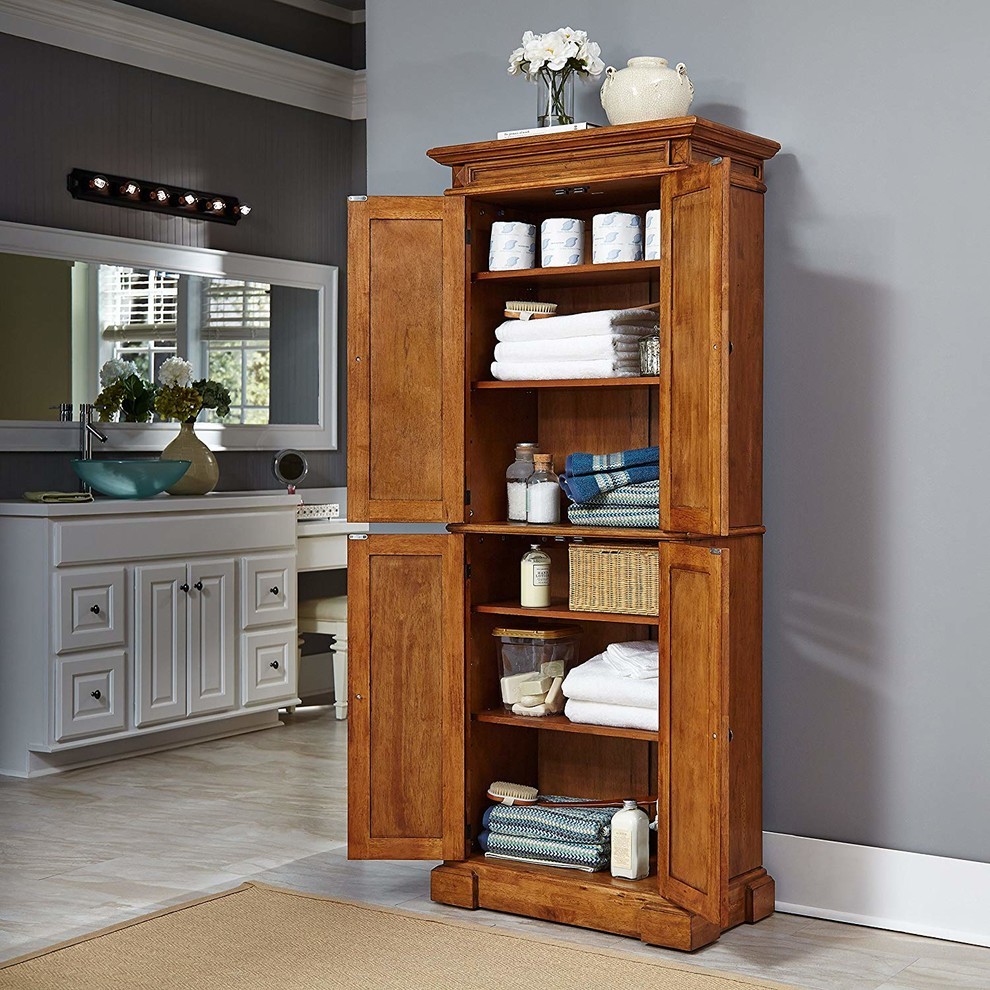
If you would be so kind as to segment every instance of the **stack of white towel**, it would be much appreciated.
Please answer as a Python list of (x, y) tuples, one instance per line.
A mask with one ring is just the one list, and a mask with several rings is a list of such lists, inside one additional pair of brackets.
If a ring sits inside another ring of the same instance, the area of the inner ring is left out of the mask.
[(641, 309), (599, 311), (539, 319), (507, 320), (496, 329), (497, 343), (491, 368), (494, 379), (501, 380), (573, 379), (635, 376), (640, 374), (639, 341), (644, 337), (658, 334), (656, 314)]
[(646, 640), (608, 645), (605, 652), (572, 669), (563, 681), (562, 690), (567, 699), (564, 711), (565, 716), (573, 722), (656, 731), (659, 727), (659, 660), (657, 642)]

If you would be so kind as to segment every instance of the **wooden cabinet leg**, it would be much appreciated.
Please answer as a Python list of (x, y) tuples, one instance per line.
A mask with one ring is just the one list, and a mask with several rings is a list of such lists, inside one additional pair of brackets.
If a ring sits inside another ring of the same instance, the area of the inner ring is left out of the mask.
[(775, 911), (775, 883), (772, 877), (767, 874), (747, 886), (745, 902), (745, 921), (752, 924), (770, 916)]
[(450, 865), (444, 864), (431, 870), (431, 897), (433, 901), (473, 910), (478, 909), (478, 876), (468, 868), (457, 864)]
[(721, 933), (719, 927), (696, 915), (675, 909), (653, 908), (647, 906), (642, 908), (639, 915), (641, 940), (648, 944), (678, 949), (684, 951), (693, 951), (718, 940)]

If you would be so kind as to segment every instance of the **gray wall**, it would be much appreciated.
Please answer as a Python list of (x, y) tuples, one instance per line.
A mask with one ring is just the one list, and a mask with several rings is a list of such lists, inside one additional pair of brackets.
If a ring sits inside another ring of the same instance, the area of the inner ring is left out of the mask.
[[(345, 485), (343, 431), (345, 328), (346, 195), (364, 191), (364, 125), (0, 34), (0, 219), (340, 266), (339, 351), (339, 452), (313, 452), (308, 485)], [(66, 192), (65, 175), (75, 166), (235, 195), (255, 208), (250, 216), (235, 227), (75, 201)], [(75, 480), (65, 455), (0, 454), (0, 498), (18, 497), (29, 475), (35, 488), (74, 488)], [(222, 490), (278, 487), (269, 467), (269, 452), (220, 452)]]
[[(532, 85), (505, 74), (506, 57), (525, 28), (586, 27), (612, 65), (641, 53), (686, 61), (697, 90), (694, 112), (780, 140), (784, 149), (767, 169), (765, 713), (766, 827), (770, 830), (990, 862), (990, 731), (990, 654), (984, 620), (990, 609), (990, 515), (987, 511), (990, 335), (987, 331), (988, 199), (984, 166), (990, 147), (985, 121), (990, 92), (985, 54), (990, 8), (975, 0), (930, 4), (877, 0), (772, 0), (661, 5), (644, 0), (615, 4), (578, 0), (465, 5), (457, 0), (373, 0), (368, 11), (369, 191), (376, 194), (440, 193), (450, 174), (423, 156), (430, 146), (492, 138), (497, 130), (533, 124), (535, 98)], [(603, 122), (594, 85), (584, 92), (579, 108)]]

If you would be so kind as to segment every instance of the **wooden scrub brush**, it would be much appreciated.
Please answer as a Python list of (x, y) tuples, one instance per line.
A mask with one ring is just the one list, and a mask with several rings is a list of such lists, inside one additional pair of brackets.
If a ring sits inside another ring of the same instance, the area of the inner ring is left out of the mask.
[[(509, 805), (571, 808), (622, 807), (624, 799), (555, 802), (540, 800), (538, 788), (502, 781), (495, 781), (488, 788), (487, 797), (494, 802)], [(657, 797), (631, 798), (641, 805), (656, 805)]]
[(505, 302), (504, 314), (506, 318), (523, 320), (548, 318), (555, 315), (557, 308), (557, 303), (519, 300)]

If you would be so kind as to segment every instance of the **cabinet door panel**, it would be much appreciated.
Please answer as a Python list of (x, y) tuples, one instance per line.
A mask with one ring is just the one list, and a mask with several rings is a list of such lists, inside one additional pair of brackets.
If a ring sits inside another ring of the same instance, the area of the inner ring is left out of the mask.
[(728, 799), (729, 777), (728, 746), (728, 551), (687, 544), (667, 543), (660, 546), (661, 622), (659, 633), (660, 663), (660, 704), (658, 873), (660, 890), (664, 897), (722, 927), (728, 924)]
[(199, 561), (189, 566), (188, 577), (190, 586), (189, 599), (189, 711), (193, 714), (201, 714), (233, 708), (235, 703), (235, 627), (234, 564), (232, 560)]
[(463, 646), (464, 596), (463, 537), (452, 535), (378, 535), (350, 543), (348, 570), (348, 624), (350, 670), (348, 807), (349, 821), (349, 854), (352, 858), (461, 859), (465, 858), (464, 775), (465, 703)]
[(464, 207), (460, 197), (379, 197), (349, 204), (348, 295), (349, 376), (348, 381), (348, 516), (356, 521), (412, 521), (457, 522), (464, 519), (464, 343), (463, 314), (465, 298)]
[(715, 165), (697, 165), (671, 174), (664, 181), (661, 194), (663, 253), (668, 260), (663, 268), (661, 286), (661, 334), (662, 348), (661, 389), (661, 528), (674, 532), (725, 534), (728, 530), (728, 451), (727, 428), (728, 404), (728, 329), (725, 317), (728, 303), (728, 206), (730, 161), (726, 159)]
[(184, 563), (136, 567), (135, 641), (137, 646), (135, 695), (137, 708), (136, 725), (141, 726), (185, 717), (187, 710), (187, 593), (180, 589), (187, 583), (187, 572)]

